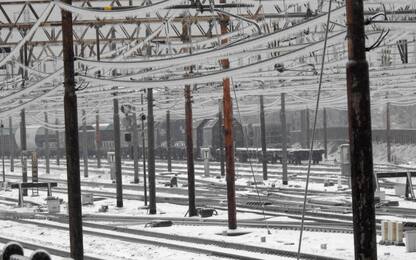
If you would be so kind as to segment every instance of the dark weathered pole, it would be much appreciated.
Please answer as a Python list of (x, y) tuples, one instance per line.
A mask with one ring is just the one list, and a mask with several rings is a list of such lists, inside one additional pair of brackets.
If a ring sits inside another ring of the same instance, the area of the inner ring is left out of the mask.
[(144, 123), (145, 119), (144, 110), (143, 108), (144, 104), (144, 97), (142, 93), (141, 95), (141, 107), (142, 105), (141, 112), (142, 112), (141, 117), (141, 127), (142, 145), (142, 149), (143, 169), (143, 177), (144, 197), (144, 201), (146, 207), (147, 205), (147, 187), (146, 160), (146, 149), (145, 130)]
[[(21, 148), (22, 152), (21, 156), (22, 160), (21, 162), (22, 164), (22, 182), (27, 182), (27, 161), (25, 157), (26, 156), (25, 153), (27, 148), (26, 139), (26, 126), (25, 113), (25, 109), (22, 109), (21, 112), (21, 117), (20, 134)], [(23, 196), (27, 196), (27, 189), (24, 189), (23, 192)]]
[(147, 89), (147, 96), (148, 114), (147, 121), (148, 125), (147, 129), (148, 133), (148, 167), (149, 189), (149, 214), (156, 214), (156, 189), (155, 170), (154, 139), (154, 127), (153, 104), (153, 89)]
[(327, 127), (327, 115), (326, 108), (323, 108), (323, 139), (325, 152), (324, 153), (325, 159), (327, 159), (328, 150)]
[(114, 137), (115, 159), (115, 166), (116, 188), (116, 201), (117, 207), (123, 207), (122, 175), (121, 162), (121, 151), (120, 130), (120, 126), (119, 107), (119, 103), (117, 98), (113, 98), (113, 105), (114, 113), (113, 117)]
[(186, 143), (187, 161), (188, 183), (188, 189), (189, 209), (188, 207), (190, 217), (198, 215), (197, 214), (195, 198), (195, 182), (194, 169), (193, 150), (192, 127), (192, 105), (190, 85), (185, 85), (185, 109), (186, 125), (185, 129), (186, 135)]
[(388, 102), (386, 106), (386, 135), (387, 153), (387, 161), (390, 162), (391, 162), (391, 133), (390, 129), (391, 125), (390, 118), (390, 102)]
[(101, 136), (100, 129), (99, 114), (99, 110), (97, 110), (96, 113), (96, 127), (95, 131), (96, 153), (97, 164), (97, 168), (101, 168)]
[[(49, 140), (49, 131), (47, 127), (45, 127), (45, 159), (46, 173), (49, 174), (50, 172), (50, 157)], [(47, 112), (44, 112), (45, 121), (46, 125), (48, 123), (48, 119)]]
[(138, 160), (139, 154), (139, 147), (138, 142), (139, 142), (137, 122), (137, 118), (136, 111), (134, 111), (132, 116), (133, 120), (132, 125), (132, 131), (133, 153), (134, 173), (134, 178), (133, 182), (137, 184), (138, 182), (139, 184), (139, 165)]
[(82, 123), (83, 127), (82, 142), (83, 155), (84, 173), (84, 177), (87, 178), (88, 176), (88, 139), (87, 134), (86, 115), (86, 111), (84, 110), (82, 110)]
[(225, 170), (224, 151), (224, 134), (223, 119), (223, 115), (222, 111), (223, 105), (222, 99), (219, 99), (219, 104), (218, 123), (219, 127), (218, 128), (219, 134), (218, 132), (219, 140), (219, 152), (220, 166), (221, 176), (225, 176)]
[[(223, 97), (224, 107), (223, 111), (224, 115), (224, 137), (226, 164), (226, 172), (227, 192), (228, 214), (228, 225), (229, 229), (237, 229), (236, 209), (235, 186), (235, 175), (233, 133), (233, 118), (231, 94), (230, 85), (230, 80), (228, 77), (223, 79)], [(221, 34), (226, 34), (228, 31), (229, 20), (229, 16), (222, 16), (220, 22)], [(229, 69), (230, 63), (228, 59), (222, 59), (221, 62), (222, 68), (225, 70)], [(221, 43), (226, 44), (228, 39), (224, 39)], [(227, 0), (220, 0), (220, 3), (225, 3)]]
[(282, 182), (283, 186), (288, 184), (287, 159), (287, 127), (286, 122), (285, 101), (285, 93), (281, 93), (281, 103), (280, 118), (281, 122), (282, 140)]
[(347, 77), (348, 110), (349, 120), (350, 156), (351, 170), (352, 200), (354, 233), (355, 259), (377, 259), (377, 249), (374, 198), (373, 163), (372, 149), (369, 81), (368, 64), (366, 60), (365, 47), (365, 32), (364, 25), (363, 4), (363, 0), (346, 0), (346, 5), (348, 52)]
[[(75, 89), (74, 72), (73, 34), (72, 19), (72, 13), (62, 10), (62, 26), (63, 48), (64, 76), (64, 87), (65, 91), (64, 98), (65, 128), (66, 153), (67, 171), (68, 201), (69, 232), (70, 236), (70, 256), (76, 260), (83, 260), (83, 246), (82, 223), (82, 212), (81, 203), (80, 180), (79, 149), (78, 127), (77, 106), (77, 101)], [(72, 0), (65, 0), (62, 2), (72, 5)]]
[[(56, 139), (56, 163), (59, 167), (60, 163), (60, 148), (59, 131), (57, 130), (55, 131)], [(55, 119), (56, 125), (60, 124), (59, 123), (58, 118)]]
[(167, 110), (166, 115), (166, 133), (167, 151), (167, 164), (168, 172), (171, 172), (172, 170), (171, 152), (171, 135), (170, 116), (170, 112), (171, 111)]
[(2, 119), (0, 124), (1, 132), (1, 138), (0, 142), (1, 144), (0, 151), (1, 149), (2, 166), (3, 186), (4, 185), (6, 180), (5, 175), (5, 164), (4, 160), (5, 152), (5, 144), (4, 131), (4, 127)]
[(260, 100), (260, 122), (261, 138), (262, 158), (262, 164), (263, 176), (263, 180), (267, 180), (268, 179), (267, 168), (267, 155), (266, 136), (265, 116), (264, 113), (264, 98), (262, 94), (259, 98)]
[(309, 148), (310, 148), (311, 143), (310, 140), (310, 115), (309, 108), (306, 108), (305, 113), (305, 119), (306, 123), (305, 121), (306, 135), (306, 147)]
[(12, 125), (12, 118), (10, 115), (9, 120), (9, 137), (11, 141), (10, 144), (10, 171), (13, 172), (14, 172), (14, 158), (15, 148), (15, 144), (13, 140), (15, 140), (14, 137)]

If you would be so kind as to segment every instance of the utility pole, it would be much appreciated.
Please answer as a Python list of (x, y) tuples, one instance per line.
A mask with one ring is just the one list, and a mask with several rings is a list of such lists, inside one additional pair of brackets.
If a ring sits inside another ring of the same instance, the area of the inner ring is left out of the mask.
[[(189, 217), (196, 216), (197, 214), (195, 198), (195, 177), (194, 166), (193, 149), (192, 126), (192, 108), (191, 85), (185, 85), (185, 89), (184, 93), (185, 97), (185, 121), (186, 143), (187, 163), (188, 185), (188, 193), (189, 207), (188, 209)], [(183, 42), (190, 42), (191, 28), (190, 22), (186, 20), (182, 22), (182, 32)], [(192, 72), (192, 68), (185, 68), (185, 70), (190, 69)]]
[(117, 98), (115, 97), (113, 100), (113, 107), (114, 111), (113, 120), (114, 135), (115, 157), (115, 166), (116, 188), (116, 193), (117, 207), (123, 207), (122, 177), (121, 160), (120, 126), (119, 107), (119, 103)]
[(132, 114), (133, 121), (132, 124), (132, 135), (133, 149), (133, 153), (134, 173), (134, 178), (133, 182), (136, 184), (139, 183), (139, 165), (138, 161), (139, 153), (138, 155), (139, 150), (138, 143), (138, 136), (137, 117), (136, 112), (135, 110)]
[(363, 0), (346, 0), (347, 33), (348, 47), (347, 82), (349, 126), (352, 197), (354, 236), (355, 259), (377, 259), (377, 247), (375, 217), (374, 194), (375, 186), (374, 182), (372, 148), (370, 99), (368, 64), (366, 60), (364, 19), (363, 4)]
[[(223, 108), (224, 116), (224, 136), (226, 163), (226, 172), (227, 192), (228, 214), (228, 226), (231, 231), (237, 228), (236, 209), (235, 186), (235, 169), (234, 154), (233, 131), (233, 120), (232, 103), (230, 91), (230, 80), (228, 77), (223, 79), (223, 94), (224, 110)], [(222, 15), (220, 20), (221, 34), (226, 34), (228, 31), (229, 20), (229, 16)], [(222, 59), (221, 62), (222, 68), (225, 70), (229, 69), (230, 63), (228, 59)], [(226, 44), (228, 40), (224, 38), (221, 42), (221, 44)], [(225, 3), (227, 0), (220, 0), (220, 3)]]
[(386, 106), (386, 135), (387, 153), (387, 161), (390, 162), (391, 162), (391, 131), (390, 112), (390, 102), (388, 102)]
[(83, 148), (83, 154), (84, 172), (84, 177), (87, 178), (88, 178), (88, 142), (87, 133), (86, 128), (87, 130), (86, 119), (86, 111), (84, 110), (82, 110), (82, 114), (83, 132), (82, 138), (83, 142), (82, 146)]
[[(78, 128), (77, 105), (77, 101), (75, 89), (74, 70), (73, 34), (72, 17), (72, 13), (62, 10), (62, 30), (64, 74), (64, 87), (65, 91), (64, 98), (65, 128), (66, 151), (67, 173), (68, 199), (69, 232), (70, 236), (70, 256), (75, 260), (83, 260), (84, 251), (83, 249), (82, 216), (81, 200), (80, 181), (79, 148)], [(64, 3), (72, 5), (72, 0), (63, 0)]]
[(95, 131), (96, 147), (96, 154), (97, 164), (97, 168), (101, 168), (101, 136), (100, 131), (99, 114), (99, 110), (97, 110), (96, 113), (96, 127)]
[[(60, 147), (59, 132), (57, 129), (55, 133), (56, 137), (56, 163), (59, 167), (60, 163)], [(56, 121), (56, 125), (60, 124), (59, 123), (58, 118), (56, 118), (55, 121)]]
[(223, 105), (222, 99), (219, 99), (219, 107), (218, 120), (219, 128), (218, 126), (219, 134), (218, 132), (219, 140), (219, 152), (220, 164), (221, 176), (225, 176), (225, 170), (224, 151), (224, 134), (223, 119), (223, 115), (222, 111)]
[[(25, 109), (22, 109), (21, 112), (21, 117), (20, 134), (21, 148), (22, 152), (21, 156), (22, 170), (22, 181), (23, 183), (27, 182), (27, 166), (26, 152), (27, 147), (26, 140), (26, 126), (25, 113)], [(23, 189), (23, 196), (27, 196), (27, 189)]]
[(262, 157), (262, 164), (263, 176), (263, 180), (267, 180), (268, 179), (267, 172), (267, 156), (266, 137), (265, 117), (264, 112), (264, 98), (262, 94), (259, 98), (260, 98), (260, 123), (261, 137)]
[[(50, 172), (50, 157), (49, 140), (49, 131), (47, 127), (45, 127), (45, 159), (46, 173), (49, 174)], [(47, 112), (44, 112), (45, 121), (46, 125), (48, 123), (48, 119)]]
[(143, 169), (143, 177), (144, 197), (144, 203), (146, 207), (147, 205), (147, 187), (146, 160), (146, 149), (145, 132), (144, 121), (146, 120), (146, 116), (145, 116), (143, 107), (144, 105), (144, 97), (142, 92), (141, 97), (141, 127), (142, 145), (142, 149)]
[(324, 148), (325, 152), (324, 153), (325, 159), (327, 159), (328, 149), (328, 147), (327, 142), (328, 144), (327, 137), (327, 113), (326, 108), (323, 108), (323, 136)]
[(14, 165), (15, 147), (13, 130), (12, 123), (12, 118), (10, 115), (9, 120), (9, 137), (11, 141), (10, 142), (10, 171), (13, 172), (14, 172)]
[(167, 151), (167, 166), (168, 172), (171, 172), (172, 170), (171, 153), (171, 134), (170, 117), (170, 112), (171, 111), (167, 110), (166, 115), (166, 133)]
[(285, 101), (285, 93), (281, 93), (281, 105), (280, 118), (281, 122), (282, 138), (282, 184), (284, 185), (288, 185), (288, 181), (287, 162), (287, 127), (286, 122)]
[(147, 96), (148, 114), (147, 118), (148, 122), (147, 133), (148, 131), (148, 160), (149, 194), (149, 214), (156, 214), (156, 189), (155, 170), (155, 166), (154, 143), (154, 128), (153, 105), (153, 89), (149, 88), (147, 91)]

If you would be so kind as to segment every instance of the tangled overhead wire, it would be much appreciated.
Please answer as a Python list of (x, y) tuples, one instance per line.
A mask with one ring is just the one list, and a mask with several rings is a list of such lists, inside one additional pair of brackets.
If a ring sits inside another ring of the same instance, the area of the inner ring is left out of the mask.
[[(381, 43), (382, 43), (389, 33), (390, 31), (390, 29), (387, 30), (387, 31), (383, 29), (380, 34), (377, 40), (369, 47), (367, 47), (365, 48), (366, 52), (368, 52), (379, 47)], [(378, 17), (383, 16), (385, 21), (389, 20), (388, 19), (386, 14), (386, 10), (384, 4), (383, 6), (383, 12), (379, 12), (370, 17), (366, 19), (364, 23), (365, 25), (369, 25)]]

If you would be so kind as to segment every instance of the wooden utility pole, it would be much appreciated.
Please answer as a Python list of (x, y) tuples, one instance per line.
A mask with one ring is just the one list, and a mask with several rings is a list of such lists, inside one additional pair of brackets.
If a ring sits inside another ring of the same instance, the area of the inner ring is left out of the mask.
[[(11, 141), (10, 146), (10, 171), (13, 172), (14, 172), (14, 167), (15, 145), (14, 141)], [(12, 125), (12, 118), (10, 115), (9, 120), (9, 136), (10, 140), (14, 140), (14, 137)]]
[(260, 122), (261, 138), (262, 158), (262, 164), (263, 176), (263, 180), (267, 180), (268, 179), (267, 172), (267, 155), (266, 136), (265, 118), (264, 109), (264, 98), (262, 94), (259, 98), (260, 104)]
[(96, 147), (96, 154), (97, 164), (97, 168), (101, 168), (101, 135), (100, 131), (99, 114), (99, 110), (97, 110), (96, 113), (96, 127), (95, 131)]
[(116, 188), (116, 193), (117, 207), (123, 207), (122, 175), (121, 160), (121, 152), (120, 129), (119, 105), (118, 99), (115, 97), (113, 100), (113, 106), (114, 112), (113, 119), (114, 137), (115, 159), (115, 166)]
[(280, 118), (281, 122), (282, 140), (282, 184), (284, 185), (288, 185), (288, 181), (287, 162), (287, 127), (286, 122), (285, 101), (285, 93), (281, 93), (281, 103)]
[(327, 113), (326, 108), (323, 108), (323, 134), (324, 150), (325, 150), (324, 155), (325, 159), (327, 159), (328, 152), (327, 129)]
[(145, 133), (145, 129), (144, 125), (145, 117), (143, 106), (144, 106), (144, 97), (142, 92), (141, 97), (141, 113), (142, 111), (141, 118), (141, 128), (142, 146), (143, 172), (143, 177), (144, 197), (144, 203), (146, 207), (147, 205), (147, 183), (146, 164), (146, 148)]
[[(188, 198), (189, 202), (188, 205), (188, 209), (189, 217), (196, 216), (197, 214), (195, 198), (195, 181), (194, 162), (193, 147), (192, 124), (192, 104), (191, 89), (191, 85), (185, 85), (185, 93), (184, 91), (185, 99), (185, 119), (186, 144), (187, 162), (188, 184)], [(191, 28), (191, 24), (187, 21), (182, 22), (182, 30), (183, 42), (190, 42)], [(184, 68), (190, 70), (193, 68)]]
[[(236, 209), (235, 186), (235, 169), (234, 154), (233, 131), (233, 118), (231, 94), (230, 85), (230, 80), (228, 77), (223, 79), (223, 97), (224, 107), (223, 111), (224, 115), (224, 137), (226, 164), (226, 174), (227, 192), (228, 214), (228, 226), (230, 230), (237, 229)], [(220, 22), (221, 34), (228, 34), (229, 16), (221, 15)], [(230, 68), (230, 63), (228, 59), (221, 59), (222, 69), (226, 70)], [(226, 44), (228, 41), (226, 38), (221, 41), (222, 44)], [(220, 3), (225, 3), (227, 0), (220, 0)]]
[[(70, 239), (70, 256), (75, 260), (83, 260), (83, 251), (82, 216), (81, 200), (80, 181), (79, 148), (78, 128), (77, 105), (77, 101), (75, 89), (74, 70), (73, 34), (72, 19), (72, 13), (62, 10), (62, 26), (63, 48), (64, 78), (64, 102), (65, 124), (66, 155), (67, 169), (68, 203), (69, 231)], [(71, 5), (73, 0), (63, 0), (64, 3)]]
[[(22, 182), (26, 183), (28, 178), (27, 173), (27, 162), (26, 155), (25, 153), (27, 149), (26, 136), (26, 126), (25, 113), (25, 109), (22, 109), (21, 112), (21, 119), (20, 132), (21, 150), (22, 154), (21, 154), (22, 174)], [(27, 196), (27, 189), (23, 189), (23, 196)]]
[(168, 172), (171, 172), (172, 170), (171, 151), (171, 135), (170, 116), (170, 112), (168, 109), (166, 112), (166, 133), (167, 151), (167, 168)]
[(139, 183), (139, 161), (138, 163), (139, 157), (139, 140), (137, 122), (137, 116), (136, 109), (132, 114), (132, 120), (133, 118), (132, 127), (132, 131), (133, 153), (134, 173), (134, 178), (133, 183)]
[(153, 103), (153, 89), (149, 88), (151, 89), (147, 89), (147, 98), (148, 112), (147, 121), (148, 125), (147, 129), (148, 135), (148, 167), (149, 189), (149, 214), (156, 214), (157, 210), (156, 209), (156, 184), (155, 167), (154, 140), (154, 126)]
[(50, 172), (50, 157), (49, 140), (49, 131), (47, 127), (48, 119), (47, 112), (44, 112), (45, 121), (46, 125), (45, 130), (45, 159), (46, 173), (49, 174)]
[(390, 102), (388, 102), (386, 106), (386, 135), (387, 153), (387, 161), (390, 162), (391, 162), (391, 131), (390, 112)]
[(82, 117), (83, 115), (82, 122), (83, 132), (82, 136), (83, 144), (82, 142), (83, 154), (84, 172), (84, 177), (87, 178), (88, 178), (88, 143), (87, 132), (86, 115), (86, 111), (84, 110), (82, 110)]
[(363, 4), (363, 0), (346, 0), (347, 33), (348, 47), (347, 82), (348, 107), (349, 123), (350, 155), (352, 194), (353, 222), (354, 232), (355, 259), (377, 259), (377, 247), (375, 217), (374, 194), (375, 186), (374, 182), (373, 167), (370, 98), (368, 64), (366, 60), (366, 54)]

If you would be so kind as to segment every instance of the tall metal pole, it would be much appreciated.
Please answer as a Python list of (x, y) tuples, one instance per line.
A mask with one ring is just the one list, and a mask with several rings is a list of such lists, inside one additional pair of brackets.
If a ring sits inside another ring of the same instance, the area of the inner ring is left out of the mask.
[(170, 116), (170, 112), (168, 109), (166, 112), (166, 133), (167, 151), (167, 164), (168, 172), (171, 172), (172, 170), (171, 152), (171, 135)]
[(96, 147), (96, 154), (97, 164), (97, 168), (101, 168), (101, 136), (100, 129), (99, 116), (99, 112), (97, 109), (96, 114), (96, 127), (95, 131)]
[[(224, 116), (224, 142), (225, 146), (226, 166), (227, 197), (228, 209), (228, 225), (229, 229), (237, 229), (236, 209), (235, 186), (235, 164), (234, 159), (233, 126), (233, 120), (232, 103), (230, 91), (230, 78), (223, 78), (223, 94), (224, 110), (223, 108)], [(222, 16), (220, 22), (221, 34), (225, 34), (228, 32), (229, 16)], [(221, 59), (222, 69), (229, 69), (230, 63), (228, 59)], [(221, 43), (223, 44), (227, 43), (227, 39), (223, 39)], [(220, 3), (225, 3), (225, 0), (220, 0)]]
[[(22, 182), (27, 182), (27, 161), (25, 157), (26, 156), (25, 153), (27, 148), (26, 139), (26, 128), (25, 113), (25, 109), (22, 109), (21, 112), (21, 121), (20, 130), (21, 148), (22, 152), (21, 156), (22, 162)], [(23, 189), (23, 196), (27, 196), (27, 189)]]
[[(45, 127), (45, 159), (46, 173), (49, 174), (50, 172), (50, 157), (49, 140), (49, 131), (47, 127)], [(48, 123), (48, 119), (47, 112), (44, 112), (45, 122)]]
[(86, 111), (84, 110), (82, 110), (82, 114), (83, 118), (82, 117), (83, 131), (82, 140), (83, 154), (84, 172), (84, 177), (87, 178), (88, 176), (88, 140), (87, 133), (86, 128), (87, 130), (86, 119)]
[(188, 183), (188, 189), (189, 207), (188, 209), (190, 217), (198, 215), (197, 214), (195, 198), (195, 182), (194, 169), (193, 150), (192, 127), (192, 105), (190, 85), (185, 85), (185, 109), (186, 125), (185, 129), (186, 133), (186, 143), (187, 161)]
[(377, 259), (377, 249), (374, 200), (373, 161), (372, 152), (371, 123), (371, 118), (368, 64), (366, 60), (365, 47), (365, 37), (363, 6), (363, 0), (346, 0), (347, 31), (348, 48), (347, 83), (349, 126), (352, 197), (355, 255), (355, 259)]
[(9, 129), (10, 147), (10, 171), (13, 172), (14, 172), (14, 161), (15, 145), (14, 140), (15, 140), (13, 132), (12, 122), (12, 118), (10, 115), (9, 120)]
[(281, 93), (281, 105), (280, 118), (281, 122), (282, 140), (282, 184), (287, 186), (288, 182), (287, 161), (287, 127), (286, 122), (285, 101), (285, 93)]
[(224, 151), (224, 133), (223, 118), (223, 114), (222, 112), (223, 108), (223, 104), (222, 99), (219, 99), (219, 107), (218, 120), (219, 128), (218, 126), (219, 134), (219, 144), (220, 144), (219, 148), (219, 152), (220, 166), (221, 176), (225, 176), (225, 170)]
[[(59, 132), (57, 129), (55, 133), (56, 137), (56, 163), (59, 167), (60, 163), (60, 141)], [(55, 121), (56, 121), (56, 125), (60, 124), (59, 123), (58, 118), (56, 118)]]
[(145, 110), (143, 109), (144, 103), (144, 97), (142, 92), (141, 97), (141, 107), (142, 105), (141, 112), (142, 112), (141, 117), (141, 128), (142, 144), (142, 148), (143, 168), (143, 177), (144, 197), (144, 201), (146, 207), (147, 205), (147, 187), (146, 160), (146, 150), (145, 131), (144, 123), (145, 119), (145, 116), (143, 112)]
[(149, 88), (151, 89), (147, 89), (147, 96), (148, 114), (147, 118), (148, 122), (147, 132), (148, 136), (148, 167), (149, 189), (149, 214), (156, 214), (156, 191), (155, 170), (155, 166), (154, 143), (154, 128), (153, 105), (153, 89)]
[(136, 111), (134, 111), (132, 116), (133, 120), (132, 129), (132, 135), (133, 149), (133, 153), (134, 173), (134, 178), (133, 182), (137, 184), (138, 182), (139, 184), (139, 165), (138, 160), (139, 154), (139, 147), (138, 142), (139, 142), (137, 122), (137, 118)]
[(386, 106), (386, 135), (387, 153), (387, 161), (390, 162), (391, 162), (391, 137), (390, 139), (391, 134), (390, 127), (391, 127), (390, 116), (390, 102), (388, 102)]
[(122, 177), (121, 160), (121, 151), (120, 130), (120, 126), (119, 107), (119, 103), (117, 98), (113, 98), (113, 105), (114, 113), (113, 118), (114, 136), (115, 158), (115, 166), (116, 188), (116, 201), (117, 207), (123, 207)]
[[(79, 153), (78, 123), (77, 108), (77, 99), (75, 90), (74, 69), (73, 36), (72, 17), (72, 13), (62, 10), (62, 26), (64, 70), (64, 87), (65, 91), (64, 98), (65, 128), (66, 153), (67, 171), (68, 201), (69, 232), (70, 236), (70, 256), (76, 260), (83, 260), (83, 246), (82, 223), (81, 193), (80, 188), (80, 176)], [(72, 4), (72, 0), (64, 0), (63, 2), (70, 5)]]
[(260, 123), (261, 137), (262, 157), (262, 164), (263, 176), (263, 180), (267, 180), (268, 179), (267, 172), (267, 156), (266, 137), (265, 117), (264, 112), (264, 98), (262, 94), (259, 98), (260, 98)]
[(325, 152), (324, 153), (325, 159), (327, 159), (328, 152), (328, 148), (327, 131), (327, 113), (326, 108), (323, 108), (323, 139)]
[(5, 177), (5, 169), (4, 158), (5, 150), (4, 152), (5, 144), (5, 139), (3, 135), (3, 131), (4, 127), (2, 119), (0, 124), (1, 130), (1, 145), (0, 150), (1, 148), (2, 163), (2, 167), (3, 181), (3, 185), (4, 185), (6, 180)]

